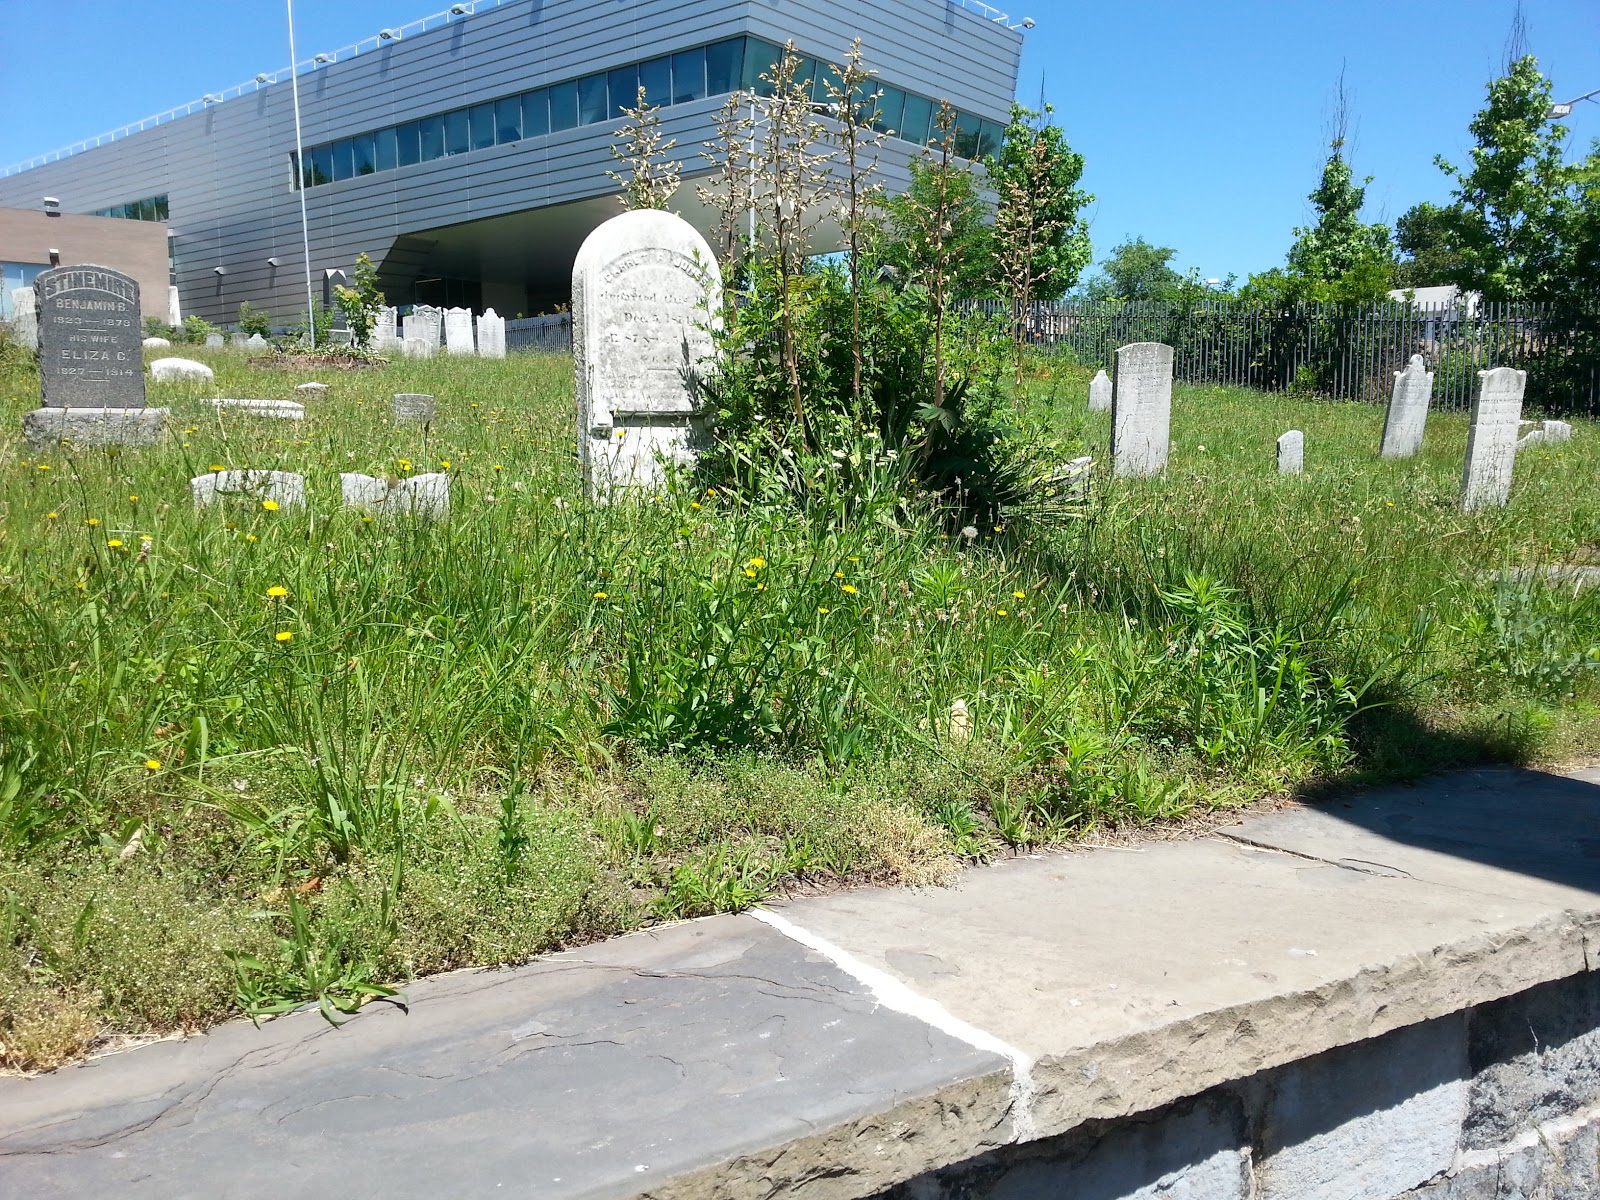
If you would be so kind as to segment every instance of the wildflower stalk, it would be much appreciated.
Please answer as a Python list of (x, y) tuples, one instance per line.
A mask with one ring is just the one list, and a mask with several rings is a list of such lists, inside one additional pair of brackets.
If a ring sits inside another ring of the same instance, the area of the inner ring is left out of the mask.
[(627, 173), (607, 170), (607, 175), (623, 187), (619, 199), (626, 210), (665, 210), (679, 186), (679, 164), (668, 156), (677, 147), (676, 139), (663, 141), (660, 126), (660, 106), (647, 103), (645, 87), (637, 88), (636, 106), (622, 109), (628, 120), (614, 135), (622, 144), (612, 143), (612, 157), (627, 164)]

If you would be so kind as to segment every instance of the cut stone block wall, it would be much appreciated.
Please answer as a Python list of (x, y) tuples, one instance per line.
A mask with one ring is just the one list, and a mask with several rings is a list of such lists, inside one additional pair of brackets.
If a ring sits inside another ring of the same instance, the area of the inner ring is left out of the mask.
[(1600, 972), (1589, 972), (1267, 1071), (1153, 1112), (1082, 1126), (1059, 1137), (1013, 1146), (932, 1172), (882, 1195), (879, 1200), (1375, 1200), (1575, 1200), (1600, 1196)]

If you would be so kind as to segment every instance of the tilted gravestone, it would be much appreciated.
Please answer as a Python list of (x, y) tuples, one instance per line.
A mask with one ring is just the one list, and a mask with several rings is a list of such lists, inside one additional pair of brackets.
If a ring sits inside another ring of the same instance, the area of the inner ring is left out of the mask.
[(473, 331), (473, 314), (469, 308), (451, 308), (444, 312), (444, 330), (447, 355), (473, 355), (475, 351)]
[(66, 439), (82, 444), (148, 444), (156, 439), (164, 428), (167, 410), (146, 408), (139, 288), (136, 279), (94, 264), (47, 269), (36, 278), (34, 286), (39, 335), (42, 407), (23, 416), (25, 437), (36, 446)]
[(505, 321), (490, 307), (478, 319), (478, 353), (480, 357), (491, 358), (506, 358)]
[(435, 396), (427, 394), (402, 394), (393, 394), (393, 414), (395, 422), (410, 422), (431, 423), (436, 414)]
[(1088, 406), (1091, 411), (1109, 411), (1112, 407), (1113, 383), (1102, 368), (1095, 376), (1089, 385)]
[(1507, 367), (1500, 367), (1480, 372), (1478, 388), (1472, 404), (1470, 427), (1461, 493), (1461, 506), (1468, 511), (1505, 505), (1509, 501), (1520, 423), (1520, 416), (1526, 382), (1526, 372)]
[(1124, 477), (1142, 477), (1160, 474), (1166, 469), (1169, 451), (1174, 349), (1166, 344), (1145, 342), (1122, 346), (1116, 352), (1116, 373), (1113, 390), (1113, 424), (1112, 447), (1114, 475)]
[(1301, 474), (1304, 468), (1304, 432), (1297, 429), (1286, 432), (1277, 439), (1277, 465), (1280, 474)]
[(1422, 355), (1413, 355), (1404, 371), (1395, 372), (1392, 394), (1386, 418), (1381, 448), (1381, 458), (1411, 458), (1420, 450), (1423, 440), (1434, 380), (1434, 373), (1427, 370)]
[(342, 498), (345, 506), (391, 515), (443, 516), (448, 514), (450, 501), (450, 481), (448, 473), (437, 472), (421, 474), (401, 479), (388, 479), (357, 473), (344, 473), (340, 475)]
[(280, 508), (303, 507), (305, 503), (305, 478), (297, 473), (272, 470), (247, 470), (233, 469), (212, 472), (190, 479), (195, 508), (205, 508), (225, 497), (239, 497), (259, 503), (270, 501)]
[(692, 464), (702, 424), (696, 380), (711, 364), (715, 351), (711, 328), (722, 290), (717, 261), (702, 236), (681, 217), (657, 209), (624, 213), (601, 224), (583, 243), (574, 265), (572, 297), (574, 357), (578, 401), (580, 458), (592, 495), (603, 496), (618, 487), (657, 485), (664, 479), (663, 463)]
[(1519, 449), (1526, 446), (1546, 444), (1560, 444), (1571, 440), (1573, 430), (1570, 423), (1553, 419), (1546, 419), (1539, 423), (1539, 427), (1520, 437), (1517, 443)]
[(38, 347), (38, 330), (35, 290), (31, 286), (14, 289), (11, 294), (12, 304), (11, 326), (16, 340), (27, 350), (36, 351)]

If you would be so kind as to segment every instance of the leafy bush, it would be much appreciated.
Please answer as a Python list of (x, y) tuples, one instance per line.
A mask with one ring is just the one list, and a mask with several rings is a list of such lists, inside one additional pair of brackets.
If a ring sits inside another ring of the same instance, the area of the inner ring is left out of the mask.
[(239, 305), (236, 329), (247, 336), (257, 335), (269, 339), (272, 335), (271, 315), (268, 311), (257, 307), (247, 300)]

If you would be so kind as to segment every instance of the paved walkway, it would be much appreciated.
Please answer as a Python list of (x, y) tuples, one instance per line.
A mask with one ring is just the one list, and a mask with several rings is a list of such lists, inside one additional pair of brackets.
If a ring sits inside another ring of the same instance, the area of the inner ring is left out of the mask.
[(807, 1198), (857, 1197), (988, 1148), (1158, 1106), (1227, 1080), (1588, 969), (1600, 905), (1600, 769), (1565, 777), (1495, 768), (1372, 793), (1350, 803), (1256, 815), (1203, 839), (1016, 860), (968, 872), (954, 889), (851, 891), (652, 931), (553, 956), (516, 970), (460, 973), (411, 986), (409, 1014), (378, 1004), (338, 1031), (310, 1012), (139, 1049), (34, 1080), (0, 1080), (0, 1194), (31, 1197), (286, 1197), (347, 1190), (393, 1198), (774, 1196), (804, 1185)]

